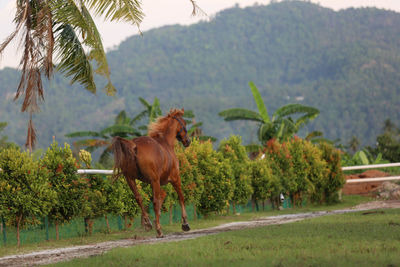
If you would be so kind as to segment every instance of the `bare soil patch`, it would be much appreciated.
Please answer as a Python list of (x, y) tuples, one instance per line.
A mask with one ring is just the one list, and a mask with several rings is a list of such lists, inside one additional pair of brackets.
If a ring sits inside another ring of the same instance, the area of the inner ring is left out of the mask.
[[(368, 196), (373, 195), (377, 188), (381, 186), (384, 181), (376, 181), (372, 182), (349, 183), (345, 184), (341, 192), (345, 195), (361, 195)], [(376, 170), (368, 170), (364, 172), (359, 174), (355, 174), (347, 175), (345, 176), (346, 180), (353, 179), (371, 178), (380, 177), (386, 177), (391, 175), (387, 173), (382, 171)]]
[(54, 263), (62, 261), (66, 261), (80, 257), (86, 257), (103, 254), (109, 250), (119, 247), (128, 247), (137, 245), (158, 243), (180, 241), (223, 232), (263, 226), (289, 223), (306, 219), (333, 214), (341, 214), (359, 211), (386, 208), (400, 208), (400, 200), (389, 200), (387, 201), (375, 201), (359, 205), (355, 207), (347, 209), (328, 211), (310, 212), (297, 214), (293, 214), (273, 216), (266, 217), (251, 221), (246, 221), (229, 223), (210, 228), (191, 231), (189, 232), (175, 233), (168, 235), (161, 239), (155, 238), (132, 238), (115, 241), (104, 242), (90, 245), (68, 247), (64, 248), (46, 250), (20, 255), (13, 255), (0, 258), (0, 266), (30, 266)]

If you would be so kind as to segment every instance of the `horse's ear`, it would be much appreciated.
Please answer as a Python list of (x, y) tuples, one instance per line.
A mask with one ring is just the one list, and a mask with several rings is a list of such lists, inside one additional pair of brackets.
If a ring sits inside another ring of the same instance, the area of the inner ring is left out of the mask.
[(184, 114), (184, 108), (182, 106), (182, 111)]

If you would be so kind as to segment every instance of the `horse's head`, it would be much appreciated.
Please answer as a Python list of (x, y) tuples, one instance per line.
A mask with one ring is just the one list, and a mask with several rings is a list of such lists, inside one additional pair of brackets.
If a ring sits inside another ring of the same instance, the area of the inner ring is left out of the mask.
[(187, 133), (186, 124), (186, 123), (182, 116), (184, 112), (184, 110), (183, 108), (181, 112), (178, 112), (174, 115), (171, 117), (174, 119), (178, 122), (177, 131), (176, 137), (178, 141), (179, 141), (186, 147), (188, 147), (190, 145), (191, 141)]

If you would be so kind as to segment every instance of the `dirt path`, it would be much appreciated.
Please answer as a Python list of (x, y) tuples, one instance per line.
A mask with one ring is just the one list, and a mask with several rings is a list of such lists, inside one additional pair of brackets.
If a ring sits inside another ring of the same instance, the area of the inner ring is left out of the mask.
[(271, 216), (262, 218), (252, 221), (234, 222), (210, 228), (192, 231), (185, 233), (175, 233), (168, 235), (161, 239), (154, 238), (136, 239), (126, 239), (122, 240), (99, 243), (91, 245), (78, 246), (63, 248), (46, 250), (20, 255), (7, 256), (0, 259), (0, 266), (29, 266), (47, 264), (70, 260), (79, 257), (87, 257), (102, 254), (113, 248), (120, 247), (128, 247), (143, 244), (147, 244), (180, 241), (223, 232), (255, 227), (289, 223), (306, 219), (311, 218), (334, 214), (340, 214), (380, 208), (400, 208), (400, 201), (373, 201), (350, 208), (341, 210), (313, 212), (285, 215)]

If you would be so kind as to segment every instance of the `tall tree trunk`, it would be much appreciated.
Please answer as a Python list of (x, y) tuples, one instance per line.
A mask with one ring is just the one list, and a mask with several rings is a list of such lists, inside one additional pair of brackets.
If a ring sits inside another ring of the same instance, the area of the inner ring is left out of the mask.
[(20, 216), (17, 217), (17, 245), (19, 248), (20, 244), (20, 225), (22, 218), (23, 215), (21, 213)]
[(92, 235), (92, 231), (93, 223), (94, 223), (90, 218), (86, 217), (85, 219), (84, 217), (85, 225), (85, 229), (86, 233), (90, 234), (88, 235), (90, 236)]
[(234, 216), (236, 213), (236, 206), (235, 202), (232, 203), (233, 212)]
[(57, 221), (55, 223), (56, 236), (56, 240), (59, 240), (59, 226), (58, 228), (59, 225)]
[(193, 206), (193, 219), (196, 220), (197, 220), (197, 211), (195, 203)]
[(126, 214), (124, 217), (124, 227), (126, 231), (128, 228), (128, 217)]
[(110, 234), (111, 231), (108, 219), (107, 215), (105, 215), (105, 217), (107, 228), (107, 230)]
[(88, 222), (89, 224), (89, 234), (91, 237), (93, 230), (94, 220), (93, 222), (90, 218)]
[(170, 204), (169, 211), (169, 224), (171, 225), (173, 222), (173, 206), (174, 205)]

